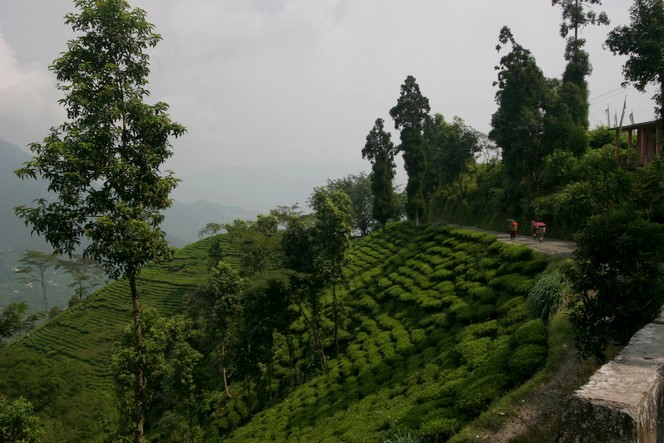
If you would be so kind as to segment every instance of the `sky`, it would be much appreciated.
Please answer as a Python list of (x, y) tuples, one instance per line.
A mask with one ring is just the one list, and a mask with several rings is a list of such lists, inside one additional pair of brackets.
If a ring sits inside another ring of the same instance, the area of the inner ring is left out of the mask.
[[(377, 117), (384, 118), (386, 128), (394, 128), (388, 110), (396, 104), (404, 78), (413, 74), (432, 110), (450, 120), (456, 115), (480, 132), (489, 133), (491, 116), (496, 111), (494, 82), (501, 53), (495, 50), (501, 26), (510, 26), (517, 42), (531, 51), (546, 77), (560, 77), (564, 69), (564, 40), (558, 35), (562, 12), (548, 0), (138, 0), (129, 0), (130, 6), (143, 8), (163, 40), (149, 52), (151, 67), (148, 104), (163, 100), (170, 105), (170, 117), (187, 127), (187, 135), (172, 141), (174, 154), (165, 166), (183, 180), (172, 196), (179, 201), (204, 200), (261, 211), (298, 202), (302, 206), (313, 187), (346, 175), (370, 170), (370, 164), (360, 156), (365, 140)], [(66, 112), (57, 102), (62, 96), (48, 67), (66, 48), (66, 42), (75, 36), (62, 17), (76, 9), (72, 0), (0, 0), (0, 138), (23, 148), (47, 135), (50, 127), (62, 124)], [(629, 24), (629, 0), (605, 0), (599, 9), (607, 13), (612, 24), (582, 30), (593, 68), (589, 81), (591, 127), (607, 123), (606, 109), (619, 118), (625, 102), (636, 123), (654, 119), (652, 93), (621, 87), (624, 58), (615, 56), (601, 46), (614, 26)]]

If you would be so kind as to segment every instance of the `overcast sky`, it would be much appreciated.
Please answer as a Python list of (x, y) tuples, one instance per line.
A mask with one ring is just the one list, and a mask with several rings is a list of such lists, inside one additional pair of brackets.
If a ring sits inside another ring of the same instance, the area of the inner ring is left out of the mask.
[[(560, 77), (564, 68), (564, 41), (558, 34), (562, 11), (547, 0), (129, 0), (131, 6), (143, 8), (164, 40), (151, 51), (150, 101), (165, 101), (171, 106), (170, 115), (189, 129), (187, 135), (173, 142), (175, 155), (166, 165), (184, 180), (174, 196), (182, 200), (204, 199), (258, 210), (299, 201), (311, 191), (308, 180), (297, 175), (327, 165), (339, 175), (319, 179), (323, 181), (371, 167), (360, 157), (365, 138), (377, 117), (385, 119), (387, 128), (394, 128), (388, 112), (398, 99), (400, 87), (407, 75), (413, 75), (431, 104), (432, 113), (441, 113), (449, 120), (458, 115), (477, 130), (489, 132), (491, 115), (495, 112), (495, 66), (501, 56), (495, 49), (500, 27), (509, 25), (518, 43), (531, 50), (546, 77)], [(47, 135), (49, 127), (62, 123), (65, 111), (56, 102), (62, 96), (48, 67), (74, 35), (62, 17), (75, 9), (71, 0), (0, 0), (0, 138), (22, 147)], [(606, 109), (619, 114), (625, 100), (637, 123), (654, 119), (652, 93), (640, 94), (631, 88), (621, 89), (623, 60), (601, 47), (608, 31), (617, 25), (629, 23), (629, 0), (604, 0), (602, 8), (611, 18), (611, 26), (585, 28), (583, 34), (594, 70), (589, 79), (591, 126), (606, 124)], [(291, 188), (277, 189), (286, 178), (302, 194), (291, 196)]]

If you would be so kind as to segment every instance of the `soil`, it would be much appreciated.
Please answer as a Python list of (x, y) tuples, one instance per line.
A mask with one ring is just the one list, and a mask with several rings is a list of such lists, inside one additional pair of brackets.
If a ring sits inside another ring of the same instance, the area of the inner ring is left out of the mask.
[(521, 401), (517, 411), (513, 411), (514, 417), (503, 423), (497, 431), (478, 431), (477, 440), (495, 443), (522, 442), (557, 442), (561, 431), (562, 421), (567, 401), (574, 391), (586, 382), (595, 369), (592, 362), (582, 361), (576, 357), (576, 353), (570, 351), (555, 369), (550, 380), (538, 386), (534, 391), (529, 394), (529, 398)]

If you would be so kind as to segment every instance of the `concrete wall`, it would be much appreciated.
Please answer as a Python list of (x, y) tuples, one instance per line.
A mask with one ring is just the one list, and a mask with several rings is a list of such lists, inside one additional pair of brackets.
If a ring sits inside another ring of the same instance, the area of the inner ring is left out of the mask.
[(664, 442), (664, 309), (658, 319), (635, 334), (629, 343), (615, 359), (601, 367), (582, 388), (576, 391), (568, 403), (568, 407), (563, 419), (563, 434), (559, 441), (564, 443), (599, 442), (633, 442), (646, 443)]

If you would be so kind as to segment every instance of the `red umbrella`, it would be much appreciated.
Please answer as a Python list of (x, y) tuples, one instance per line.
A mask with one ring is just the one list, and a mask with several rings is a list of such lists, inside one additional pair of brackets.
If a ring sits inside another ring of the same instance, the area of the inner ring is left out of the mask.
[(538, 227), (545, 226), (547, 225), (543, 222), (533, 222), (532, 225)]

